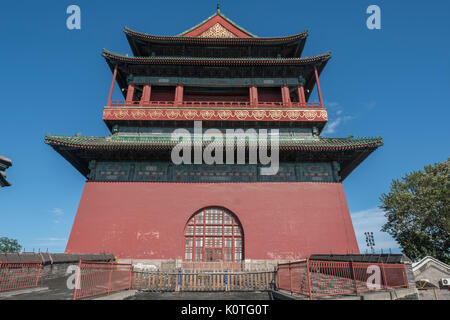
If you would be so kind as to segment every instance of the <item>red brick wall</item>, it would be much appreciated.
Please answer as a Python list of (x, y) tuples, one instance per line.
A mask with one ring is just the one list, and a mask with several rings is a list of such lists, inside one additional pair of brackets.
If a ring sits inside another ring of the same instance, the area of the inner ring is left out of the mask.
[(87, 182), (82, 197), (66, 249), (66, 253), (86, 253), (109, 252), (121, 258), (150, 259), (182, 259), (184, 255), (184, 228), (189, 218), (197, 211), (205, 207), (214, 206), (225, 207), (236, 215), (241, 222), (244, 234), (244, 259), (295, 259), (321, 253), (359, 253), (355, 236), (342, 185), (338, 183), (183, 183), (145, 183), (133, 182), (127, 183)]

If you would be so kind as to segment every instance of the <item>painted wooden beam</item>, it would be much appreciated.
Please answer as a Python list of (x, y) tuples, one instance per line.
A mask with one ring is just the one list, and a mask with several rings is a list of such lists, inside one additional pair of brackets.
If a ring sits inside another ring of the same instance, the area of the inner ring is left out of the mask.
[(129, 84), (142, 85), (149, 84), (162, 86), (166, 85), (174, 86), (178, 85), (191, 86), (223, 87), (248, 87), (252, 86), (265, 87), (274, 87), (281, 86), (285, 84), (289, 86), (298, 86), (303, 84), (303, 78), (229, 78), (208, 78), (186, 77), (161, 77), (139, 76), (131, 76), (127, 79)]

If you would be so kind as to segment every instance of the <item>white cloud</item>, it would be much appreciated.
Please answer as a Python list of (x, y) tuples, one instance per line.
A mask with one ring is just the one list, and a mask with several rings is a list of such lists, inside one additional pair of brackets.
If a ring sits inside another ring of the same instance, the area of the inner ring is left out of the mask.
[(388, 233), (380, 231), (383, 225), (387, 220), (382, 210), (378, 208), (372, 208), (352, 213), (351, 213), (354, 229), (361, 253), (362, 253), (369, 249), (366, 245), (366, 241), (364, 232), (374, 232), (375, 248), (378, 253), (382, 249), (386, 253), (390, 248), (394, 252), (400, 252), (400, 246)]
[[(325, 105), (329, 111), (329, 120), (322, 132), (325, 135), (329, 134), (333, 134), (337, 132), (339, 127), (344, 123), (350, 120), (354, 119), (360, 115), (349, 116), (344, 114), (339, 102), (330, 102), (325, 104)], [(359, 108), (366, 112), (372, 109), (376, 106), (376, 101), (367, 102), (362, 104), (362, 108)], [(330, 108), (335, 109), (330, 111)]]
[(44, 238), (40, 238), (34, 239), (37, 241), (66, 241), (66, 239), (64, 238), (51, 237), (48, 237)]
[[(332, 134), (336, 132), (339, 125), (347, 121), (352, 119), (354, 117), (349, 116), (338, 116), (338, 117), (330, 122), (328, 122), (323, 131), (323, 134)], [(343, 111), (339, 110), (335, 113), (338, 115), (340, 115), (342, 112)]]
[(47, 251), (56, 253), (57, 252), (64, 252), (66, 243), (67, 243), (67, 239), (65, 238), (53, 237), (43, 237), (45, 238), (40, 238), (34, 239), (34, 241), (29, 245), (31, 246), (26, 248), (29, 252), (30, 248), (34, 248), (37, 253), (38, 250), (43, 251)]
[(341, 117), (336, 119), (330, 122), (328, 122), (324, 130), (323, 129), (323, 134), (330, 134), (334, 133), (339, 125), (342, 121)]
[(340, 104), (337, 102), (330, 102), (325, 104), (327, 108), (331, 107), (332, 108), (337, 106)]
[(341, 107), (339, 102), (328, 102), (330, 103), (326, 103), (326, 105), (327, 109), (332, 108), (334, 108), (333, 112), (329, 112), (329, 118), (333, 120), (328, 121), (322, 133), (326, 135), (327, 134), (331, 134), (335, 133), (340, 125), (349, 120), (353, 119), (353, 117), (351, 116), (347, 116), (343, 115), (343, 111)]
[(64, 210), (60, 208), (53, 208), (50, 212), (54, 214), (55, 216), (59, 216), (64, 214)]

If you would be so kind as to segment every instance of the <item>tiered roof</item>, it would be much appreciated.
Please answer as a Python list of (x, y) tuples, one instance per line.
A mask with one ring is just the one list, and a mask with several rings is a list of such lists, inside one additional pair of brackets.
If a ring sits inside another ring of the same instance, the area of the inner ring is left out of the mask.
[[(143, 149), (147, 148), (152, 149), (164, 148), (171, 149), (179, 143), (179, 142), (172, 139), (170, 134), (147, 135), (114, 135), (102, 137), (66, 136), (46, 135), (45, 142), (53, 146), (59, 145), (62, 146), (68, 146), (84, 148), (113, 149)], [(382, 138), (326, 138), (322, 137), (310, 138), (280, 135), (279, 140), (279, 145), (281, 149), (320, 151), (325, 151), (329, 150), (338, 151), (352, 150), (369, 147), (377, 147), (382, 145)], [(203, 147), (211, 143), (208, 141), (202, 141), (202, 138), (193, 136), (191, 142), (202, 142)], [(244, 145), (249, 138), (241, 137), (237, 137), (236, 146)], [(216, 140), (212, 143), (223, 143), (225, 146), (225, 141)]]
[[(297, 34), (283, 37), (275, 37), (261, 38), (251, 33), (230, 19), (220, 12), (220, 7), (217, 12), (195, 26), (183, 32), (176, 36), (157, 36), (133, 30), (125, 26), (124, 31), (135, 56), (199, 56), (222, 57), (276, 57), (293, 58), (300, 57), (308, 35), (308, 31), (306, 30)], [(198, 48), (202, 47), (203, 51)]]
[[(114, 53), (104, 49), (102, 55), (106, 60), (112, 72), (117, 64), (118, 68), (117, 81), (125, 97), (130, 75), (137, 76), (147, 76), (150, 74), (163, 77), (177, 75), (181, 73), (183, 77), (187, 74), (193, 77), (222, 78), (244, 78), (248, 77), (259, 78), (273, 78), (278, 77), (303, 78), (305, 81), (304, 87), (306, 91), (306, 99), (308, 99), (316, 83), (314, 72), (315, 67), (320, 75), (331, 56), (330, 52), (312, 57), (296, 58), (257, 58), (253, 57), (241, 58), (222, 58), (200, 57), (165, 57), (159, 56), (135, 57)], [(214, 69), (212, 75), (210, 67), (220, 68), (222, 69)]]
[[(173, 140), (170, 134), (148, 135), (137, 134), (133, 135), (127, 135), (113, 134), (112, 136), (104, 137), (60, 136), (46, 135), (45, 142), (51, 146), (78, 169), (84, 175), (88, 175), (89, 160), (113, 159), (128, 160), (136, 160), (139, 153), (144, 159), (156, 151), (170, 151), (178, 142)], [(327, 161), (335, 160), (340, 163), (342, 180), (373, 151), (383, 144), (382, 138), (325, 138), (317, 136), (309, 138), (279, 135), (279, 149), (286, 152), (293, 151), (301, 155), (303, 161)], [(248, 147), (248, 141), (244, 137), (235, 139), (235, 147), (242, 146)], [(200, 137), (192, 137), (191, 141), (196, 145), (204, 147), (210, 142), (202, 141)]]
[[(294, 82), (304, 86), (307, 101), (315, 85), (315, 68), (320, 74), (331, 56), (329, 52), (317, 56), (300, 58), (307, 36), (307, 31), (292, 36), (273, 38), (260, 38), (249, 32), (226, 17), (218, 9), (216, 13), (192, 28), (176, 36), (170, 37), (150, 35), (125, 28), (125, 33), (135, 56), (117, 54), (104, 49), (102, 54), (112, 71), (117, 67), (117, 82), (125, 97), (128, 84), (156, 78), (158, 83), (173, 81), (190, 83), (214, 80), (218, 83), (235, 83), (227, 80), (246, 80), (241, 83), (263, 83), (278, 80), (295, 87)], [(154, 159), (170, 159), (170, 151), (176, 144), (168, 133), (156, 134), (121, 134), (116, 132), (107, 137), (58, 136), (47, 135), (44, 142), (51, 146), (83, 174), (88, 177), (90, 160), (117, 161), (150, 161)], [(323, 138), (314, 134), (304, 137), (284, 133), (279, 140), (281, 161), (328, 162), (337, 161), (340, 165), (340, 175), (342, 180), (372, 152), (383, 144), (381, 138)], [(235, 147), (244, 145), (245, 141), (237, 139)], [(192, 141), (197, 145), (202, 142), (196, 136)], [(174, 124), (182, 126), (179, 121)], [(151, 125), (147, 120), (146, 125)]]
[[(269, 37), (265, 38), (255, 37), (215, 37), (183, 36), (157, 36), (133, 30), (125, 26), (124, 31), (133, 53), (136, 56), (167, 55), (167, 52), (171, 52), (171, 55), (180, 56), (194, 56), (196, 52), (197, 55), (212, 56), (221, 54), (223, 56), (232, 55), (237, 53), (241, 56), (266, 57), (275, 57), (279, 55), (282, 57), (299, 57), (303, 50), (308, 35), (308, 31), (306, 30), (297, 34), (283, 37)], [(230, 48), (239, 49), (239, 50), (230, 50)], [(226, 46), (227, 50), (222, 49)]]
[[(200, 23), (176, 36), (157, 36), (135, 31), (125, 26), (124, 31), (131, 47), (134, 57), (115, 53), (104, 49), (102, 55), (106, 60), (112, 71), (118, 66), (117, 81), (125, 97), (130, 76), (169, 76), (215, 78), (284, 78), (288, 77), (305, 79), (306, 100), (315, 86), (314, 66), (321, 73), (332, 54), (327, 53), (311, 57), (300, 58), (308, 35), (307, 31), (292, 35), (283, 37), (261, 38), (251, 33), (224, 15), (218, 7), (218, 11)], [(211, 75), (211, 67), (216, 68)]]

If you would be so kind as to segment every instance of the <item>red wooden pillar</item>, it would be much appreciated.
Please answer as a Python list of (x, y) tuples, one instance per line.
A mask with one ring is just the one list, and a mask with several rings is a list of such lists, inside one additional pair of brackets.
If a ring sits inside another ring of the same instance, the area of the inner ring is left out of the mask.
[(316, 66), (315, 69), (315, 74), (317, 86), (318, 93), (319, 97), (320, 105), (323, 109), (323, 102), (320, 86), (318, 72)]
[(178, 85), (176, 86), (175, 97), (175, 105), (180, 106), (178, 105), (182, 105), (183, 101), (183, 87), (182, 85)]
[(289, 91), (289, 89), (285, 84), (282, 88), (282, 97), (283, 105), (286, 106), (290, 106), (291, 104), (290, 96)]
[(303, 86), (299, 86), (298, 88), (298, 92), (299, 100), (301, 106), (305, 106), (306, 102), (305, 91), (304, 93), (304, 88)]
[(143, 92), (141, 97), (140, 104), (143, 105), (148, 104), (149, 100), (150, 102), (151, 90), (151, 85), (144, 85), (143, 90)]
[(282, 102), (284, 106), (286, 98), (285, 97), (285, 93), (284, 86), (282, 87), (281, 88)]
[(250, 105), (256, 107), (257, 107), (259, 102), (258, 99), (258, 93), (257, 88), (256, 86), (252, 86), (249, 88), (250, 98)]
[(111, 106), (112, 95), (114, 87), (117, 74), (117, 65), (115, 65), (113, 76), (113, 77), (112, 81), (108, 98), (107, 106)]
[(132, 104), (133, 100), (134, 92), (134, 84), (129, 84), (128, 87), (126, 99), (126, 105)]

